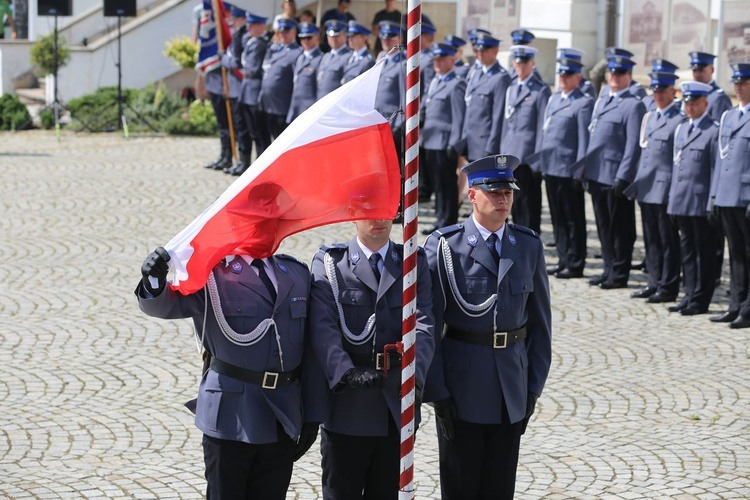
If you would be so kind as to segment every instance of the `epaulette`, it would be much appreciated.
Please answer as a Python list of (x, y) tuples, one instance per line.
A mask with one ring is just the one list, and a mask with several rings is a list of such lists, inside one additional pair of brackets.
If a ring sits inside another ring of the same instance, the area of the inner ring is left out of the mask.
[(324, 252), (327, 252), (331, 250), (346, 250), (349, 246), (345, 243), (334, 243), (329, 245), (325, 245), (325, 244), (320, 246), (320, 250)]
[(533, 230), (524, 226), (516, 225), (517, 224), (508, 223), (508, 224), (511, 229), (526, 233), (534, 237), (539, 238), (540, 238), (539, 234)]
[(292, 261), (298, 263), (306, 268), (308, 268), (308, 264), (291, 255), (287, 254), (275, 254), (275, 257)]
[(720, 126), (720, 122), (716, 120), (712, 120), (714, 126), (718, 128)]
[(716, 88), (715, 91), (717, 93), (724, 93), (724, 89), (720, 87), (718, 88)]
[(444, 227), (436, 230), (432, 233), (438, 237), (445, 236), (463, 229), (463, 223), (459, 223), (453, 225)]

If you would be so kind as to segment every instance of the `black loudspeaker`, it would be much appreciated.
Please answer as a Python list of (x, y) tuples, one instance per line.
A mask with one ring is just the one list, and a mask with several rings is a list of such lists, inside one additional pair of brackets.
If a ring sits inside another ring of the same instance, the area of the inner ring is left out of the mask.
[(104, 0), (104, 16), (109, 17), (132, 17), (136, 16), (136, 0)]
[(72, 0), (38, 0), (38, 16), (72, 16)]

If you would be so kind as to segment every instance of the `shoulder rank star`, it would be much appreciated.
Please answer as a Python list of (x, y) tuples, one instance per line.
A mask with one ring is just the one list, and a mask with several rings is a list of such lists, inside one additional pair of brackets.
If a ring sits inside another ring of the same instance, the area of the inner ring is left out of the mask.
[(231, 271), (235, 274), (240, 274), (243, 268), (243, 266), (240, 260), (236, 259), (235, 261), (231, 263), (230, 267)]
[(508, 239), (511, 244), (514, 245), (516, 244), (516, 240), (513, 234), (509, 235)]
[(360, 257), (360, 256), (359, 252), (356, 251), (352, 253), (350, 257), (352, 262), (355, 264), (359, 261)]
[(283, 273), (287, 273), (287, 269), (281, 262), (277, 262), (277, 266)]
[(471, 235), (468, 235), (467, 240), (468, 244), (473, 247), (476, 247), (477, 243), (477, 236), (473, 234), (469, 234)]

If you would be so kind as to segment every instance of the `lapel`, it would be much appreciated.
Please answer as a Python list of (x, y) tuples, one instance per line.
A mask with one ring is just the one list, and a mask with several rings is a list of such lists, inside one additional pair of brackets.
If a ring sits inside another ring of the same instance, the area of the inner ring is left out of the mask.
[[(464, 225), (466, 229), (463, 235), (464, 243), (471, 248), (469, 255), (477, 262), (495, 275), (498, 275), (498, 269), (484, 239), (482, 237), (475, 225), (473, 218), (471, 218), (466, 221)], [(476, 243), (473, 247), (468, 240), (472, 234), (476, 239)]]
[(376, 280), (369, 262), (357, 242), (356, 237), (348, 243), (348, 257), (350, 262), (350, 266), (354, 275), (369, 288), (374, 292), (378, 291), (379, 285)]
[(667, 124), (668, 118), (665, 110), (662, 114), (661, 119), (657, 119), (656, 112), (655, 110), (649, 118), (649, 123), (647, 129), (647, 136), (650, 137), (653, 133), (662, 128)]
[(498, 279), (498, 283), (501, 282), (513, 264), (519, 258), (518, 249), (516, 242), (516, 237), (509, 225), (506, 222), (503, 238), (499, 266)]
[(746, 124), (747, 124), (750, 119), (750, 112), (745, 112), (743, 116), (739, 118), (739, 111), (737, 111), (738, 119), (737, 123), (734, 126), (731, 132), (732, 136), (733, 135), (737, 132)]
[[(242, 266), (242, 271), (238, 274), (230, 273), (232, 277), (236, 276), (237, 282), (248, 288), (268, 302), (273, 304), (270, 294), (263, 283), (260, 278), (246, 261), (241, 256), (237, 255), (229, 265), (235, 264), (236, 262), (240, 262)], [(277, 301), (280, 294), (281, 293), (277, 293)]]
[(685, 128), (685, 140), (680, 148), (684, 150), (690, 143), (691, 143), (701, 135), (702, 131), (702, 124), (704, 120), (702, 120), (698, 123), (695, 123), (692, 132), (689, 134), (687, 134), (687, 130), (689, 130), (689, 122), (687, 122), (683, 125), (687, 125), (687, 128)]
[[(381, 273), (381, 281), (378, 289), (377, 300), (379, 301), (385, 293), (402, 275), (402, 264), (397, 251), (393, 242), (390, 242), (384, 262), (383, 269)], [(398, 256), (394, 261), (394, 255)]]
[(570, 95), (565, 99), (563, 101), (561, 94), (556, 94), (554, 100), (551, 104), (550, 109), (548, 116), (552, 116), (562, 110), (566, 109), (571, 106), (572, 102), (572, 95)]
[(512, 86), (512, 92), (514, 96), (513, 105), (515, 107), (519, 106), (531, 93), (531, 91), (527, 84), (522, 85), (520, 92), (515, 87), (519, 84), (515, 84), (517, 85)]

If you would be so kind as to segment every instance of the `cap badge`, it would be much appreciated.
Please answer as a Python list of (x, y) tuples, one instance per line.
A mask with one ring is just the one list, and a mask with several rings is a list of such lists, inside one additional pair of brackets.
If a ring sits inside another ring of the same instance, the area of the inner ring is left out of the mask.
[(504, 166), (507, 162), (507, 156), (503, 155), (496, 157), (496, 159), (497, 165), (502, 166)]

